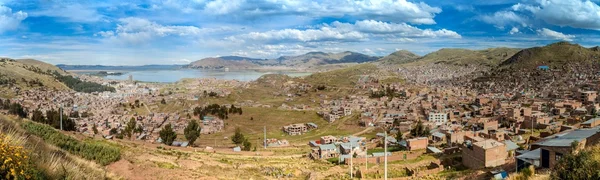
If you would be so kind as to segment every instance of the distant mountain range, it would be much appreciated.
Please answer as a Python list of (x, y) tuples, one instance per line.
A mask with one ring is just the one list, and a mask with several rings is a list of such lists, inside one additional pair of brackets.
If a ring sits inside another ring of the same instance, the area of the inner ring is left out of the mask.
[(189, 68), (206, 69), (220, 69), (224, 68), (237, 69), (250, 69), (257, 68), (261, 66), (282, 66), (298, 68), (308, 68), (325, 65), (348, 63), (358, 63), (373, 62), (381, 57), (371, 56), (355, 52), (345, 51), (347, 52), (336, 53), (314, 52), (310, 52), (302, 55), (294, 56), (284, 56), (274, 59), (262, 59), (245, 57), (235, 56), (225, 56), (213, 58), (205, 58), (191, 63), (185, 67)]

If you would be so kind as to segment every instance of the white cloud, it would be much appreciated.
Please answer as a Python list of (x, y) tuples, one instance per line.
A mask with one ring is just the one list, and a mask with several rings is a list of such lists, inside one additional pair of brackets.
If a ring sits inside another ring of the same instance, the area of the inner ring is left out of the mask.
[(22, 21), (28, 17), (28, 14), (24, 12), (20, 11), (13, 13), (11, 8), (4, 6), (0, 5), (0, 33), (7, 31), (14, 30), (18, 28), (21, 22)]
[(245, 0), (216, 0), (214, 1), (208, 2), (205, 7), (205, 12), (212, 13), (220, 15), (231, 13), (240, 9)]
[(570, 26), (570, 27), (587, 29), (600, 30), (600, 6), (592, 1), (586, 0), (539, 0), (534, 4), (517, 4), (511, 7), (515, 11), (530, 12), (535, 18), (540, 19), (552, 25), (565, 26)]
[(353, 24), (349, 23), (343, 23), (336, 21), (330, 24), (326, 24), (319, 28), (307, 29), (306, 30), (292, 29), (274, 30), (263, 32), (253, 32), (241, 35), (228, 37), (227, 39), (233, 41), (238, 40), (249, 40), (258, 41), (277, 42), (277, 43), (286, 41), (301, 42), (337, 41), (348, 41), (352, 42), (369, 40), (369, 38), (378, 38), (382, 37), (389, 38), (402, 38), (405, 40), (412, 38), (462, 38), (459, 34), (453, 31), (445, 29), (438, 30), (424, 29), (420, 29), (409, 25), (405, 23), (389, 23), (371, 20), (366, 20), (362, 21), (358, 21)]
[(569, 35), (554, 31), (546, 28), (541, 28), (543, 29), (537, 30), (537, 33), (541, 36), (550, 38), (560, 40), (569, 41), (573, 41), (574, 35)]
[(520, 33), (519, 29), (515, 27), (514, 27), (510, 30), (509, 34), (511, 34), (511, 35)]
[(340, 0), (316, 1), (302, 0), (296, 1), (274, 0), (265, 1), (243, 0), (215, 0), (208, 2), (200, 2), (200, 4), (205, 4), (203, 12), (209, 15), (224, 16), (243, 18), (258, 18), (256, 17), (270, 18), (274, 15), (299, 15), (311, 17), (334, 17), (353, 16), (362, 19), (372, 19), (396, 22), (408, 22), (416, 24), (435, 24), (434, 18), (436, 14), (441, 13), (441, 9), (437, 7), (432, 7), (424, 3), (415, 3), (404, 0), (360, 0), (356, 1)]
[(225, 27), (213, 29), (214, 28), (200, 28), (193, 26), (173, 26), (163, 25), (150, 21), (146, 19), (130, 17), (120, 19), (116, 29), (112, 31), (102, 31), (95, 34), (96, 36), (100, 36), (114, 40), (122, 41), (126, 43), (135, 44), (143, 43), (158, 37), (175, 36), (194, 36), (203, 34), (211, 32), (224, 31), (230, 30)]
[(506, 27), (504, 26), (519, 24), (517, 25), (527, 26), (526, 22), (525, 24), (525, 19), (511, 11), (498, 11), (491, 15), (484, 15), (480, 17), (480, 21), (481, 20), (486, 23), (491, 24), (500, 29), (504, 29)]
[(79, 4), (55, 3), (51, 5), (43, 6), (47, 8), (37, 10), (30, 13), (32, 17), (44, 16), (61, 18), (62, 19), (71, 22), (88, 23), (92, 23), (104, 21), (107, 21), (105, 16), (99, 13), (95, 7)]

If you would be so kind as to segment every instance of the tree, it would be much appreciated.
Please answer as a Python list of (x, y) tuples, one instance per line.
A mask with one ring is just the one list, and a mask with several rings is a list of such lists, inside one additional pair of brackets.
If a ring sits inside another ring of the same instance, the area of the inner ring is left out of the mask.
[(97, 124), (96, 126), (95, 122), (92, 127), (92, 128), (94, 134), (98, 134)]
[(246, 151), (250, 151), (251, 149), (252, 143), (251, 145), (250, 141), (247, 140), (249, 139), (245, 139), (243, 143), (243, 148), (242, 150)]
[(231, 139), (233, 143), (237, 145), (241, 145), (246, 140), (244, 136), (241, 132), (241, 130), (238, 126), (235, 131), (235, 133), (233, 137)]
[(187, 126), (184, 130), (184, 134), (190, 145), (193, 145), (197, 138), (200, 136), (201, 128), (197, 122), (196, 120), (193, 120), (189, 122)]
[(134, 133), (136, 133), (140, 134), (144, 131), (143, 130), (142, 126), (137, 126), (137, 128), (135, 128)]
[(598, 167), (600, 167), (600, 147), (597, 146), (590, 149), (586, 149), (579, 152), (575, 154), (568, 154), (562, 157), (555, 166), (551, 174), (551, 179), (600, 179), (600, 173), (598, 173)]
[(113, 135), (118, 133), (118, 130), (115, 128), (111, 128), (109, 132), (109, 135)]
[(403, 140), (403, 134), (399, 129), (396, 136), (397, 142), (399, 142)]
[(136, 121), (134, 117), (132, 117), (127, 124), (126, 128), (124, 130), (125, 135), (129, 138), (131, 138), (131, 137), (133, 133), (133, 131), (136, 127)]
[(163, 98), (162, 97), (161, 104), (167, 104), (165, 99)]
[(163, 127), (163, 128), (159, 133), (160, 138), (162, 139), (163, 143), (167, 145), (171, 145), (176, 138), (177, 136), (176, 132), (174, 132), (171, 126), (171, 124), (168, 124)]
[(34, 110), (32, 114), (32, 118), (31, 119), (36, 122), (42, 123), (46, 123), (46, 119), (43, 114), (42, 111), (38, 110)]

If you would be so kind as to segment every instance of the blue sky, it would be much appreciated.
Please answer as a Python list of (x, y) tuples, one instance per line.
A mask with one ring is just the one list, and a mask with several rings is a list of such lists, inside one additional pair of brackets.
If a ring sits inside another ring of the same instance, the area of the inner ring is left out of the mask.
[(372, 55), (383, 56), (401, 49), (408, 50), (421, 55), (443, 48), (458, 48), (481, 49), (493, 47), (524, 47), (539, 46), (558, 41), (569, 41), (586, 46), (600, 45), (600, 11), (599, 0), (424, 0), (378, 0), (366, 1), (332, 0), (311, 1), (299, 0), (188, 0), (138, 0), (123, 2), (119, 0), (95, 1), (75, 0), (0, 0), (0, 56), (15, 58), (33, 58), (55, 64), (91, 64), (112, 65), (181, 64), (207, 57), (234, 55), (262, 58), (274, 58), (284, 55), (297, 55), (313, 51), (335, 52), (354, 51)]

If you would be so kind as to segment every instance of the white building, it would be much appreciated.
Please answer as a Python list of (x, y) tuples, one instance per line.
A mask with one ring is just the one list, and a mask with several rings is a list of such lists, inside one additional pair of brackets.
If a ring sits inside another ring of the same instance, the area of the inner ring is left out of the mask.
[(448, 122), (448, 118), (446, 113), (438, 113), (430, 112), (429, 115), (428, 121), (431, 122), (435, 123), (438, 126), (443, 124), (447, 122)]

